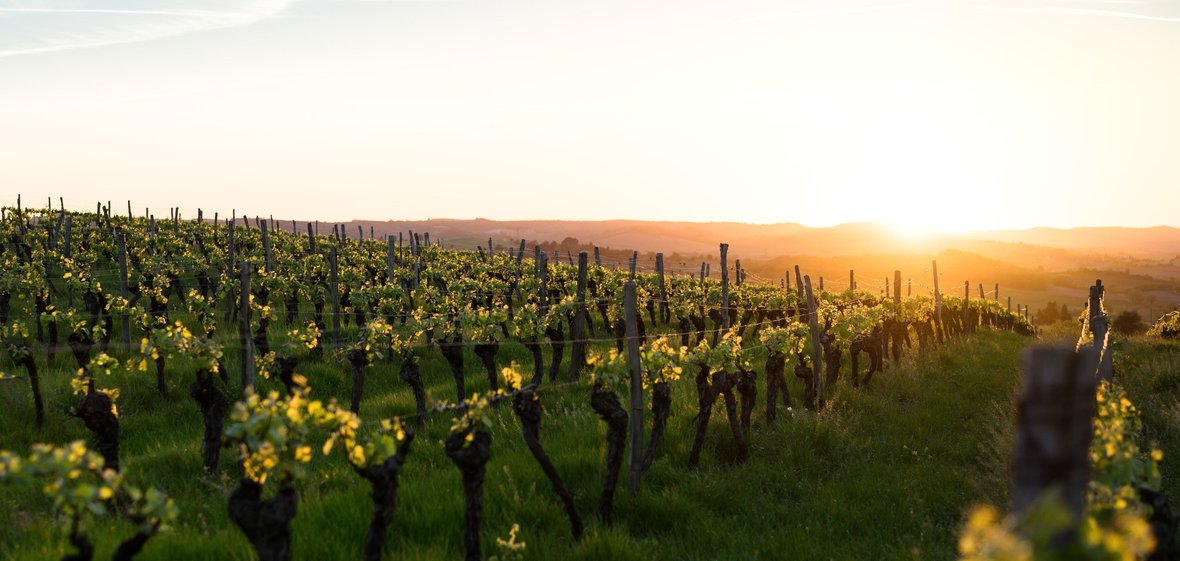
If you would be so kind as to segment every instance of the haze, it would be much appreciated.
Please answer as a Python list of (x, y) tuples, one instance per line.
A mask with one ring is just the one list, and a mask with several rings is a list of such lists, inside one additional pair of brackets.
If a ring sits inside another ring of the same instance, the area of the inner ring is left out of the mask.
[(132, 199), (137, 207), (204, 209), (325, 220), (456, 218), (599, 220), (617, 218), (828, 225), (861, 221), (888, 222), (908, 230), (1177, 225), (1180, 136), (1180, 5), (1164, 1), (790, 2), (455, 1), (181, 0), (40, 1), (0, 0), (0, 182), (6, 205), (20, 192), (30, 202), (64, 195), (70, 207), (93, 208), (93, 201)]

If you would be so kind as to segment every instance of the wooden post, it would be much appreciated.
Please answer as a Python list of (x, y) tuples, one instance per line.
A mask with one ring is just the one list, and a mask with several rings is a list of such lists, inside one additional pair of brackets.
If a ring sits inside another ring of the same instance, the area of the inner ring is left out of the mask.
[(1095, 285), (1090, 288), (1090, 303), (1089, 322), (1091, 331), (1093, 335), (1093, 347), (1100, 358), (1097, 370), (1098, 379), (1109, 381), (1113, 379), (1112, 358), (1112, 350), (1110, 346), (1110, 323), (1108, 315), (1104, 311), (1102, 302), (1104, 289), (1099, 278)]
[(630, 449), (628, 469), (628, 485), (631, 496), (637, 496), (639, 492), (643, 460), (644, 421), (643, 414), (645, 404), (642, 377), (637, 320), (636, 285), (634, 280), (624, 283), (624, 320), (628, 354), (627, 358), (630, 371)]
[(340, 306), (338, 286), (338, 255), (336, 247), (332, 247), (329, 257), (330, 273), (330, 294), (332, 306), (332, 329), (333, 327), (332, 340), (338, 349), (340, 345), (341, 339), (340, 316)]
[[(120, 293), (123, 299), (128, 300), (130, 297), (128, 289), (128, 272), (126, 242), (124, 233), (120, 231), (117, 238), (120, 273)], [(125, 311), (120, 313), (123, 347), (124, 352), (128, 352), (131, 347), (130, 342), (130, 318), (128, 313)]]
[(824, 290), (824, 279), (821, 275), (819, 278), (818, 289), (821, 292), (825, 291)]
[(310, 253), (316, 253), (315, 241), (315, 237), (313, 233), (313, 227), (310, 221), (307, 225), (307, 234), (309, 245), (309, 249)]
[(242, 348), (241, 359), (241, 381), (243, 400), (248, 391), (252, 391), (254, 386), (254, 360), (252, 347), (253, 343), (250, 331), (250, 320), (251, 310), (249, 304), (251, 287), (251, 266), (248, 261), (242, 260), (240, 270), (239, 326), (239, 340)]
[(1089, 330), (1091, 335), (1096, 335), (1094, 321), (1102, 312), (1102, 307), (1101, 298), (1098, 285), (1092, 285), (1089, 290), (1088, 307), (1087, 313)]
[(804, 282), (808, 307), (808, 317), (812, 346), (812, 381), (815, 394), (812, 406), (817, 411), (822, 409), (824, 402), (824, 380), (822, 374), (822, 354), (820, 338), (820, 329), (818, 323), (817, 305), (814, 296), (809, 276), (804, 276)]
[(571, 332), (571, 360), (569, 380), (575, 381), (585, 365), (586, 359), (585, 323), (587, 319), (586, 298), (588, 258), (588, 253), (584, 251), (579, 253), (576, 298), (576, 304)]
[(908, 297), (912, 296), (912, 278), (907, 278), (906, 287), (906, 292), (907, 292), (906, 296)]
[(667, 295), (665, 280), (664, 255), (661, 251), (656, 254), (656, 268), (658, 284), (658, 290), (660, 302), (659, 306), (661, 318), (665, 323), (669, 321), (670, 317), (670, 310)]
[(894, 270), (894, 291), (893, 295), (895, 306), (898, 306), (898, 310), (900, 310), (901, 296), (901, 270)]
[(494, 256), (494, 252), (493, 241), (489, 236), (488, 241), (488, 256), (490, 261), (493, 256)]
[(969, 311), (969, 302), (970, 290), (969, 281), (964, 281), (964, 295), (962, 316), (963, 332), (966, 333), (971, 330), (968, 324)]
[(803, 279), (799, 265), (795, 265), (794, 268), (796, 283), (798, 298), (801, 302), (805, 300), (805, 289)]
[(850, 291), (854, 290), (855, 286), (855, 277), (854, 270), (850, 268), (849, 275), (849, 289)]
[(594, 246), (594, 255), (595, 265), (601, 267), (602, 263), (601, 262), (600, 251), (598, 246)]
[(267, 274), (273, 273), (273, 267), (271, 243), (270, 241), (268, 224), (266, 220), (262, 220), (260, 230), (264, 249), (265, 263), (265, 270)]
[(72, 215), (70, 214), (65, 215), (64, 230), (64, 242), (63, 247), (65, 258), (72, 258)]
[(720, 243), (720, 262), (721, 270), (722, 292), (721, 312), (722, 320), (722, 333), (728, 332), (730, 328), (729, 321), (729, 280), (727, 263), (728, 243)]
[(980, 300), (982, 300), (986, 299), (986, 297), (984, 291), (983, 284), (979, 282), (978, 288), (979, 286), (979, 294)]
[(127, 202), (128, 219), (131, 221), (133, 220), (133, 216), (131, 202), (129, 199)]
[[(421, 260), (420, 256), (415, 255), (413, 262), (413, 287), (416, 291), (420, 286), (421, 274)], [(416, 238), (413, 246), (417, 248)]]
[(541, 315), (547, 314), (549, 309), (548, 288), (548, 262), (547, 254), (541, 251), (540, 248), (535, 246), (535, 258), (536, 274), (539, 280), (538, 287), (538, 292), (539, 308)]
[(1096, 402), (1097, 378), (1093, 375), (1099, 358), (1092, 348), (1082, 348), (1076, 352), (1069, 346), (1034, 346), (1021, 354), (1023, 382), (1017, 405), (1017, 427), (1013, 471), (1012, 499), (1015, 513), (1024, 513), (1048, 488), (1057, 488), (1076, 521), (1083, 511), (1090, 474), (1090, 451)]
[(394, 273), (395, 253), (395, 241), (393, 235), (387, 235), (387, 281), (389, 284), (393, 284), (395, 279)]
[(999, 302), (999, 282), (995, 283), (994, 292), (994, 301)]
[(935, 308), (936, 312), (935, 316), (936, 326), (935, 330), (938, 342), (942, 343), (944, 339), (942, 316), (941, 312), (942, 310), (941, 295), (939, 289), (937, 265), (936, 260), (932, 260), (932, 271), (934, 286)]

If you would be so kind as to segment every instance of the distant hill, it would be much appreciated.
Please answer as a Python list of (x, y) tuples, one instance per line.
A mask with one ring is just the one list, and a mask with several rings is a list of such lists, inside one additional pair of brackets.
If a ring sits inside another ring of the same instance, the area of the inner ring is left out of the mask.
[[(1001, 300), (1033, 306), (1034, 310), (1049, 302), (1068, 303), (1072, 309), (1080, 306), (1093, 279), (1102, 277), (1111, 288), (1106, 304), (1115, 312), (1132, 308), (1149, 317), (1180, 306), (1180, 229), (1168, 227), (1142, 228), (1095, 227), (1068, 229), (1040, 228), (909, 237), (876, 223), (856, 223), (816, 229), (792, 223), (758, 225), (727, 222), (707, 223), (627, 220), (581, 221), (538, 220), (516, 221), (433, 219), (420, 221), (354, 221), (343, 225), (351, 238), (357, 235), (359, 225), (366, 237), (429, 232), (432, 241), (442, 240), (446, 246), (472, 250), (492, 239), (497, 252), (516, 248), (524, 238), (530, 255), (535, 245), (564, 261), (575, 259), (577, 252), (600, 248), (604, 265), (624, 268), (633, 251), (638, 252), (640, 270), (652, 270), (655, 252), (663, 252), (669, 274), (699, 274), (701, 262), (708, 262), (713, 275), (717, 275), (719, 242), (729, 243), (731, 263), (739, 259), (752, 280), (778, 284), (796, 264), (816, 281), (823, 277), (829, 289), (842, 289), (848, 286), (849, 270), (854, 270), (859, 288), (880, 291), (896, 269), (902, 271), (904, 285), (916, 294), (929, 293), (933, 287), (931, 261), (937, 258), (942, 291), (961, 295), (967, 280), (972, 297), (978, 297), (981, 282), (986, 296), (994, 299), (997, 282)], [(320, 233), (331, 232), (332, 224), (319, 224)]]
[(729, 243), (732, 251), (747, 258), (758, 259), (787, 255), (823, 257), (872, 253), (907, 253), (932, 254), (951, 249), (962, 249), (1003, 258), (1018, 254), (1023, 265), (1052, 270), (1073, 268), (1078, 257), (1089, 259), (1099, 255), (1157, 261), (1180, 261), (1180, 229), (1169, 227), (1141, 228), (1099, 228), (1004, 230), (959, 234), (941, 234), (929, 237), (904, 236), (886, 227), (871, 223), (855, 223), (823, 228), (811, 228), (792, 223), (762, 225), (726, 222), (678, 222), (619, 220), (595, 221), (513, 221), (434, 219), (421, 221), (354, 221), (345, 226), (350, 233), (355, 233), (357, 225), (380, 236), (409, 231), (430, 232), (434, 239), (452, 240), (456, 246), (484, 244), (489, 237), (508, 248), (520, 240), (560, 242), (571, 238), (583, 245), (633, 249), (637, 251), (708, 255), (716, 253), (719, 242)]

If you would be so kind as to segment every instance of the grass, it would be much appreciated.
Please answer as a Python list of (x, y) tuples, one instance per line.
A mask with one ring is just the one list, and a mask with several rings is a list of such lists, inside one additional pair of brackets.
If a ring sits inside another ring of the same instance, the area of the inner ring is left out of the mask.
[[(1018, 382), (1017, 350), (1028, 340), (1009, 334), (982, 332), (920, 358), (905, 358), (900, 365), (874, 377), (871, 388), (851, 388), (842, 379), (823, 414), (800, 411), (768, 427), (759, 404), (752, 429), (750, 460), (739, 465), (724, 414), (714, 414), (699, 470), (686, 469), (696, 398), (690, 378), (677, 383), (665, 448), (644, 479), (642, 493), (633, 498), (620, 485), (614, 527), (604, 527), (594, 514), (601, 485), (605, 427), (588, 407), (589, 391), (585, 384), (543, 387), (542, 441), (573, 494), (588, 525), (585, 539), (573, 543), (559, 502), (520, 437), (519, 425), (506, 404), (493, 414), (493, 456), (487, 467), (483, 540), (485, 556), (496, 553), (495, 540), (519, 522), (527, 559), (671, 559), (952, 559), (955, 555), (955, 538), (967, 507), (981, 500), (1003, 504), (1008, 478), (1004, 427), (1011, 424), (1011, 398)], [(195, 404), (186, 396), (191, 371), (178, 361), (169, 367), (169, 397), (154, 393), (154, 376), (116, 375), (110, 384), (121, 388), (122, 459), (128, 481), (163, 488), (182, 509), (177, 528), (150, 541), (139, 559), (200, 560), (253, 558), (248, 543), (226, 516), (226, 497), (235, 482), (235, 459), (229, 450), (223, 456), (219, 478), (200, 479), (201, 419)], [(388, 559), (461, 559), (462, 495), (459, 473), (441, 451), (451, 418), (435, 415), (415, 442), (402, 478), (400, 501), (386, 548)], [(345, 559), (358, 558), (371, 511), (367, 487), (338, 456), (314, 460), (313, 477), (301, 484), (299, 512), (292, 525), (295, 559)], [(25, 452), (33, 441), (60, 443), (88, 437), (80, 421), (66, 416), (72, 358), (59, 354), (58, 361), (41, 372), (48, 412), (45, 429), (34, 431), (27, 380), (0, 382), (0, 447)], [(0, 557), (13, 560), (58, 559), (68, 550), (61, 527), (47, 516), (51, 505), (34, 491), (0, 487)], [(390, 364), (370, 366), (361, 415), (368, 419), (414, 411), (412, 397)], [(347, 401), (349, 381), (342, 366), (319, 361), (302, 367), (317, 397)], [(453, 381), (442, 357), (432, 350), (423, 357), (423, 375), (431, 400), (454, 398)], [(107, 558), (119, 541), (134, 532), (128, 523), (105, 518), (91, 534), (99, 558)], [(468, 352), (468, 391), (485, 391), (487, 381), (475, 357)], [(513, 344), (502, 349), (499, 360), (531, 364), (523, 347)], [(790, 380), (792, 397), (803, 395), (796, 380)], [(277, 381), (262, 381), (262, 388), (278, 387)]]
[(1113, 357), (1116, 381), (1122, 384), (1132, 402), (1140, 410), (1143, 423), (1143, 431), (1140, 445), (1144, 448), (1157, 447), (1165, 453), (1161, 465), (1161, 471), (1164, 494), (1172, 501), (1173, 507), (1180, 498), (1180, 475), (1172, 466), (1180, 465), (1180, 342), (1143, 337), (1137, 337), (1126, 340), (1116, 340)]

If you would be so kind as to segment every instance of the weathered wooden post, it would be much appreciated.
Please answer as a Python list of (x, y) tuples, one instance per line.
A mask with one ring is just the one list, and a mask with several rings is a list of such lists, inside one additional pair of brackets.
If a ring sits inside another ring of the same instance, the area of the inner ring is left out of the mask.
[(935, 312), (936, 330), (937, 339), (940, 344), (944, 342), (944, 332), (941, 313), (942, 309), (941, 296), (939, 289), (937, 265), (936, 260), (932, 260), (932, 272), (934, 281), (935, 303)]
[(853, 269), (850, 269), (849, 274), (849, 290), (852, 291), (855, 289), (855, 274)]
[(240, 267), (239, 327), (239, 342), (241, 346), (241, 376), (242, 396), (244, 400), (246, 394), (254, 390), (254, 360), (252, 347), (253, 343), (250, 331), (250, 321), (251, 311), (250, 306), (251, 266), (248, 261), (243, 260)]
[(1093, 375), (1099, 358), (1091, 347), (1075, 350), (1067, 346), (1035, 346), (1021, 353), (1023, 382), (1017, 405), (1017, 426), (1013, 476), (1012, 499), (1015, 513), (1024, 513), (1048, 489), (1055, 488), (1076, 519), (1080, 521), (1090, 476), (1090, 451), (1096, 402), (1097, 378)]
[(969, 281), (964, 281), (964, 295), (962, 317), (963, 333), (965, 334), (973, 330), (968, 322), (969, 318), (969, 304), (970, 290)]
[(803, 280), (805, 287), (808, 310), (808, 317), (812, 346), (812, 380), (814, 391), (812, 407), (817, 411), (822, 409), (824, 402), (824, 380), (822, 374), (822, 354), (820, 336), (820, 329), (818, 323), (818, 313), (816, 301), (814, 297), (809, 276), (805, 276)]
[(393, 284), (395, 280), (394, 268), (395, 262), (395, 237), (387, 234), (387, 281), (389, 284)]
[(262, 220), (260, 223), (261, 227), (260, 230), (264, 249), (265, 263), (265, 270), (268, 275), (273, 272), (272, 252), (271, 247), (268, 224), (266, 220)]
[(576, 304), (571, 332), (571, 363), (569, 377), (570, 381), (575, 381), (585, 365), (586, 357), (585, 325), (587, 320), (586, 299), (588, 256), (587, 252), (583, 251), (579, 253), (576, 295)]
[(656, 268), (658, 284), (658, 291), (660, 302), (659, 306), (661, 319), (665, 323), (670, 322), (670, 309), (667, 295), (665, 279), (664, 255), (661, 251), (656, 254)]
[(628, 469), (628, 487), (632, 496), (638, 496), (643, 466), (643, 452), (644, 428), (643, 413), (645, 405), (642, 377), (637, 320), (636, 285), (634, 280), (624, 283), (624, 318), (630, 376), (630, 449)]
[[(121, 230), (117, 236), (120, 273), (120, 294), (124, 300), (128, 300), (130, 297), (128, 289), (128, 272), (126, 242), (125, 235)], [(120, 320), (122, 333), (123, 349), (124, 352), (129, 352), (131, 347), (130, 342), (130, 318), (127, 311), (120, 312)]]
[(1093, 336), (1093, 347), (1099, 355), (1099, 362), (1096, 375), (1102, 380), (1109, 381), (1113, 379), (1112, 358), (1112, 350), (1110, 344), (1110, 324), (1108, 316), (1103, 308), (1103, 296), (1104, 290), (1102, 282), (1099, 278), (1090, 289), (1089, 308), (1089, 323), (1091, 332)]
[(898, 310), (900, 310), (901, 296), (901, 270), (895, 270), (894, 275), (894, 290), (893, 297), (895, 306), (898, 306)]
[(722, 292), (721, 313), (722, 323), (721, 328), (723, 333), (728, 332), (730, 327), (729, 322), (729, 287), (728, 283), (729, 279), (727, 263), (728, 243), (720, 243), (720, 262), (721, 270)]
[(803, 279), (799, 265), (795, 265), (794, 268), (796, 283), (798, 299), (801, 301), (805, 301), (805, 289)]
[(332, 340), (338, 349), (340, 345), (341, 341), (340, 314), (340, 306), (338, 286), (338, 253), (336, 247), (332, 247), (329, 257), (330, 275), (330, 294), (332, 306), (332, 328), (333, 326)]

